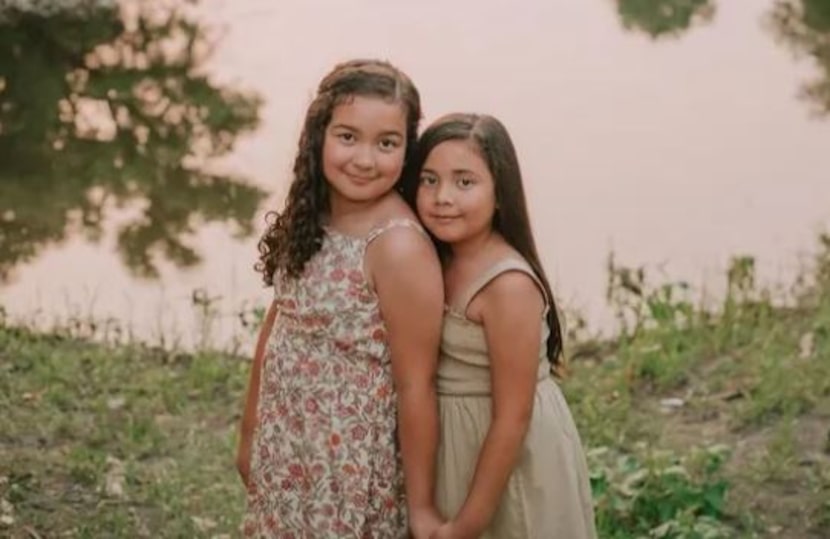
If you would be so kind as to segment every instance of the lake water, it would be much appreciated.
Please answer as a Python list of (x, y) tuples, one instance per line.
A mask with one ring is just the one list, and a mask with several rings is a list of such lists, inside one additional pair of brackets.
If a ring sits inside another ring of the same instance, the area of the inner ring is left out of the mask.
[[(583, 311), (594, 327), (608, 327), (610, 317), (604, 302), (607, 254), (613, 249), (620, 264), (648, 266), (656, 280), (664, 276), (718, 289), (732, 254), (756, 255), (763, 280), (789, 279), (830, 222), (830, 120), (811, 117), (811, 104), (797, 97), (800, 85), (819, 73), (814, 64), (776, 41), (762, 21), (774, 2), (720, 2), (713, 22), (694, 26), (680, 36), (653, 40), (640, 32), (624, 30), (612, 1), (434, 1), (412, 2), (288, 0), (210, 0), (203, 6), (209, 18), (224, 25), (226, 34), (211, 64), (215, 78), (257, 90), (265, 99), (261, 129), (241, 142), (227, 164), (273, 193), (267, 205), (278, 208), (287, 185), (301, 120), (316, 82), (335, 62), (355, 56), (385, 57), (407, 71), (420, 88), (427, 122), (449, 111), (483, 111), (499, 116), (509, 128), (520, 153), (538, 243), (561, 300)], [(256, 237), (238, 240), (220, 225), (209, 225), (194, 238), (206, 261), (193, 270), (181, 271), (164, 262), (160, 281), (136, 280), (120, 265), (112, 233), (95, 245), (77, 237), (48, 250), (17, 271), (13, 281), (0, 289), (0, 301), (11, 317), (42, 324), (75, 315), (119, 319), (143, 339), (179, 336), (186, 345), (206, 331), (215, 343), (240, 330), (235, 313), (243, 306), (265, 306), (270, 295), (251, 268), (256, 259)], [(222, 316), (212, 327), (202, 328), (191, 301), (194, 288), (208, 290)]]

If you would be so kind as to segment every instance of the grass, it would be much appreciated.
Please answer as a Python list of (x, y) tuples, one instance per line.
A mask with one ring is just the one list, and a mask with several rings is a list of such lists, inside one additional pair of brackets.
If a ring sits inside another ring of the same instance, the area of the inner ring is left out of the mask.
[(172, 354), (139, 347), (109, 347), (71, 339), (34, 334), (18, 328), (4, 328), (0, 330), (0, 406), (7, 411), (0, 418), (0, 496), (7, 502), (4, 515), (14, 521), (6, 526), (15, 537), (210, 537), (223, 534), (235, 535), (244, 496), (232, 466), (235, 429), (247, 365), (238, 359), (205, 353), (197, 355)]
[[(830, 537), (830, 237), (822, 236), (815, 264), (781, 297), (755, 284), (753, 259), (736, 257), (728, 274), (728, 294), (716, 305), (703, 305), (685, 283), (649, 283), (644, 270), (609, 265), (609, 303), (619, 317), (621, 333), (611, 341), (571, 334), (572, 375), (563, 385), (587, 447), (599, 529), (603, 538)], [(42, 333), (0, 319), (0, 465), (0, 537), (236, 537), (244, 501), (233, 463), (236, 429), (248, 365), (241, 357), (204, 350), (189, 354), (134, 344), (96, 342), (65, 331)]]
[[(613, 457), (592, 460), (592, 470), (599, 483), (616, 485), (612, 503), (597, 506), (602, 537), (763, 537), (814, 538), (830, 536), (830, 333), (830, 236), (821, 236), (815, 263), (780, 297), (756, 284), (752, 258), (735, 257), (729, 271), (727, 293), (720, 304), (705, 307), (692, 301), (690, 288), (683, 283), (648, 284), (644, 270), (609, 265), (609, 299), (623, 330), (614, 341), (600, 342), (572, 334), (573, 375), (564, 387), (587, 445)], [(693, 467), (689, 460), (715, 450), (720, 456), (702, 469)], [(655, 469), (654, 454), (667, 461)], [(633, 492), (629, 487), (632, 476), (639, 480)], [(625, 464), (628, 475), (620, 472), (620, 458)], [(667, 478), (661, 470), (673, 470)]]

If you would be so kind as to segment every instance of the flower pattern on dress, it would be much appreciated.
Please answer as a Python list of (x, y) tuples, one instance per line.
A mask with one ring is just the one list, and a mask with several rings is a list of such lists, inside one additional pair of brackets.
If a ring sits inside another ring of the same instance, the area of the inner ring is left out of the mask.
[(396, 405), (391, 368), (391, 359), (377, 297), (363, 271), (365, 246), (382, 232), (402, 223), (423, 230), (411, 220), (394, 220), (364, 238), (355, 238), (327, 229), (321, 249), (308, 263), (301, 278), (286, 281), (276, 275), (274, 281), (278, 318), (268, 342), (261, 380), (257, 426), (255, 430), (251, 464), (251, 485), (243, 528), (244, 536), (289, 539), (347, 537), (380, 539), (408, 537), (401, 463), (396, 438)]

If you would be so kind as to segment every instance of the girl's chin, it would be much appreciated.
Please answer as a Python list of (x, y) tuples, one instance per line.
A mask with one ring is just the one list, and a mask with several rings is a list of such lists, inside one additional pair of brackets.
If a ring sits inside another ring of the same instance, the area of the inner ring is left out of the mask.
[(464, 237), (460, 237), (457, 235), (442, 233), (436, 234), (435, 231), (430, 230), (434, 238), (441, 242), (449, 245), (457, 243), (462, 242), (467, 238)]

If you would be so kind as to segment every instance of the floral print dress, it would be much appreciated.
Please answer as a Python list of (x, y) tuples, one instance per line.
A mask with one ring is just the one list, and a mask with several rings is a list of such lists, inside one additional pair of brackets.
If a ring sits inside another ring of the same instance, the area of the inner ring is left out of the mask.
[(301, 278), (285, 280), (275, 277), (275, 299), (279, 312), (267, 349), (261, 378), (257, 427), (254, 434), (251, 463), (251, 485), (243, 528), (245, 536), (293, 539), (341, 537), (372, 538), (396, 538), (408, 536), (402, 472), (396, 438), (396, 404), (391, 371), (390, 353), (377, 297), (363, 270), (365, 248), (372, 240), (393, 227), (406, 226), (425, 232), (414, 220), (402, 219), (388, 222), (365, 237), (352, 237), (327, 228), (321, 249), (308, 263)]

